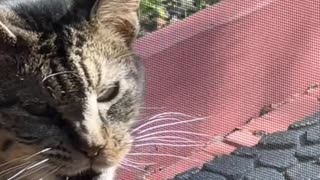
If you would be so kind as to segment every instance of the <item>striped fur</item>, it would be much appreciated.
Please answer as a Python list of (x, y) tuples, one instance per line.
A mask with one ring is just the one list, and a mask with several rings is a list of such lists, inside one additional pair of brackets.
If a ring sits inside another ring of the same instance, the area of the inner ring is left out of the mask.
[[(139, 114), (139, 107), (142, 103), (143, 85), (143, 70), (140, 60), (132, 54), (131, 45), (135, 38), (138, 30), (138, 22), (136, 12), (140, 3), (134, 0), (100, 0), (94, 1), (78, 0), (0, 0), (0, 129), (0, 179), (10, 178), (22, 169), (48, 159), (40, 166), (32, 170), (39, 170), (29, 175), (23, 172), (19, 177), (25, 180), (40, 178), (48, 174), (48, 180), (59, 180), (66, 176), (74, 176), (90, 169), (101, 176), (101, 180), (105, 177), (112, 179), (119, 164), (131, 149), (132, 139), (129, 131)], [(9, 173), (2, 173), (9, 169), (18, 165), (22, 166)]]

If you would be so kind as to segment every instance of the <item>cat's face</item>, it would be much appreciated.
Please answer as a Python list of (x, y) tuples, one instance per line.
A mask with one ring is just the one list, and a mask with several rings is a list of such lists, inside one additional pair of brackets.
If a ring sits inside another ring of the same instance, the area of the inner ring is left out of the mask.
[(137, 118), (142, 97), (143, 84), (141, 64), (131, 53), (130, 46), (136, 35), (138, 29), (136, 13), (139, 2), (130, 0), (118, 1), (101, 0), (96, 2), (93, 7), (76, 10), (68, 15), (83, 14), (91, 14), (72, 21), (62, 24), (66, 21), (41, 22), (35, 25), (31, 23), (34, 17), (26, 12), (20, 14), (6, 6), (7, 10), (1, 9), (0, 18), (0, 66), (1, 70), (0, 75), (0, 179), (14, 177), (25, 179), (44, 178), (55, 180), (89, 171), (93, 173), (104, 173), (104, 177), (112, 178), (115, 169), (131, 149), (132, 139), (130, 133), (131, 126)]

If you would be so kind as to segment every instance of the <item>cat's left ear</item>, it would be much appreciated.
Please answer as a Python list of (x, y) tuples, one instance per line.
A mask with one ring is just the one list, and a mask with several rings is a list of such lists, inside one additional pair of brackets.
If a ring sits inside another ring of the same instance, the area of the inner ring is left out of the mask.
[(94, 18), (99, 22), (106, 28), (113, 28), (114, 30), (122, 35), (128, 45), (130, 45), (136, 37), (138, 33), (139, 29), (138, 10), (139, 10), (140, 0), (96, 0), (95, 4), (91, 11), (90, 18)]

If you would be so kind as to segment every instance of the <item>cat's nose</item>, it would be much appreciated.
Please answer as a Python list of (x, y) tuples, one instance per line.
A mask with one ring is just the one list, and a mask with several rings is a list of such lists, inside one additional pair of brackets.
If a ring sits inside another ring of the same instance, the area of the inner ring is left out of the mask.
[(83, 148), (79, 149), (89, 158), (92, 158), (97, 157), (104, 148), (106, 146), (100, 145), (93, 145), (95, 146), (85, 147), (87, 148)]

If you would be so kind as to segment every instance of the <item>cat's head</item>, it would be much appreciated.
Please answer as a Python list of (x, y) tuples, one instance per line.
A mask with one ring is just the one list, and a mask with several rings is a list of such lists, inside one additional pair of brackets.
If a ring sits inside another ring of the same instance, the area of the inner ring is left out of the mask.
[[(40, 178), (50, 173), (50, 178), (54, 179), (58, 176), (72, 176), (85, 171), (92, 170), (97, 173), (108, 172), (112, 173), (130, 150), (132, 145), (132, 138), (130, 134), (130, 128), (137, 118), (142, 97), (143, 83), (143, 74), (140, 60), (132, 54), (131, 45), (139, 31), (137, 12), (139, 4), (139, 0), (37, 0), (33, 1), (25, 0), (2, 0), (0, 4), (0, 151), (0, 179), (11, 177), (24, 168), (32, 166), (20, 175), (30, 179), (35, 177)], [(1, 172), (16, 166), (21, 166), (12, 171), (1, 174)], [(37, 171), (27, 175), (32, 170)]]

